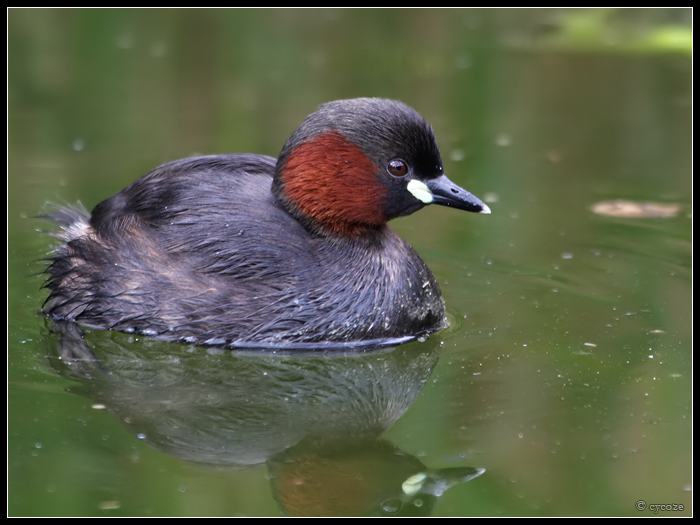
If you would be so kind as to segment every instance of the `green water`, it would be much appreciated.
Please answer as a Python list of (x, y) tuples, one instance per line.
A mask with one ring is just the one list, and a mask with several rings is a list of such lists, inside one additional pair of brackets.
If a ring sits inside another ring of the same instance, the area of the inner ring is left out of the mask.
[[(361, 515), (399, 512), (438, 516), (689, 516), (692, 512), (692, 267), (691, 66), (688, 10), (11, 10), (8, 21), (8, 514), (14, 516), (202, 516)], [(81, 202), (90, 208), (160, 163), (192, 155), (243, 151), (274, 155), (303, 118), (323, 101), (358, 96), (401, 98), (433, 123), (449, 178), (488, 202), (494, 214), (486, 217), (433, 206), (391, 224), (426, 260), (442, 285), (452, 326), (426, 341), (370, 354), (319, 356), (236, 354), (159, 343), (123, 334), (90, 333), (87, 340), (99, 360), (88, 373), (60, 355), (59, 338), (37, 313), (45, 296), (39, 271), (51, 241), (37, 231), (48, 226), (35, 218), (48, 202)], [(594, 204), (615, 199), (670, 206), (670, 216), (612, 216), (593, 211)], [(427, 470), (452, 488), (408, 496)]]

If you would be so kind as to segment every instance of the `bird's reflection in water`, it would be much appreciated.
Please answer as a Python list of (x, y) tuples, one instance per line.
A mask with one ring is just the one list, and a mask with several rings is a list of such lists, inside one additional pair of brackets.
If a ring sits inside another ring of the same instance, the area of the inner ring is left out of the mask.
[(410, 407), (429, 377), (439, 355), (439, 339), (386, 348), (292, 352), (253, 351), (190, 347), (110, 332), (93, 331), (86, 334), (74, 323), (52, 324), (60, 339), (50, 361), (61, 374), (80, 382), (70, 390), (105, 406), (133, 435), (166, 454), (208, 468), (239, 470), (265, 465), (269, 472), (273, 495), (286, 515), (315, 516), (430, 515), (438, 497), (450, 486), (473, 479), (484, 471), (470, 467), (430, 470), (418, 460), (380, 437)]

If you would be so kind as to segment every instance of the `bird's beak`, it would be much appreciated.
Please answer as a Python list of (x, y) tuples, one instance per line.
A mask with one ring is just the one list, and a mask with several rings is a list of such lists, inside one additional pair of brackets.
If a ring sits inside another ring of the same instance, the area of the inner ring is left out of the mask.
[(424, 182), (416, 179), (409, 181), (407, 188), (416, 198), (425, 204), (436, 204), (455, 208), (467, 211), (488, 214), (492, 213), (490, 208), (474, 195), (453, 183), (447, 176), (443, 174), (437, 178), (428, 180)]

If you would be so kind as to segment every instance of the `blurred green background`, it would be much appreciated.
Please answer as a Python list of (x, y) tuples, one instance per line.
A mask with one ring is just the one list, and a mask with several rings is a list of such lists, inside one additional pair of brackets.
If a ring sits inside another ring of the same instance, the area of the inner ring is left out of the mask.
[[(8, 514), (14, 516), (278, 516), (284, 513), (264, 467), (238, 471), (204, 469), (159, 451), (123, 428), (124, 421), (97, 406), (76, 378), (58, 372), (51, 358), (58, 342), (37, 313), (45, 296), (39, 274), (51, 241), (37, 231), (48, 226), (35, 218), (47, 204), (81, 201), (89, 209), (160, 163), (197, 154), (250, 151), (275, 156), (288, 136), (320, 103), (338, 98), (378, 96), (402, 99), (433, 123), (449, 178), (488, 202), (494, 214), (480, 217), (434, 206), (391, 224), (424, 257), (442, 284), (452, 327), (430, 339), (441, 355), (417, 400), (381, 438), (431, 468), (468, 466), (486, 469), (483, 475), (445, 491), (430, 512), (436, 516), (650, 516), (658, 503), (683, 505), (656, 515), (692, 515), (692, 208), (692, 11), (684, 9), (8, 9)], [(670, 213), (614, 216), (593, 212), (593, 205), (614, 199), (661, 205)], [(160, 351), (181, 357), (179, 348), (164, 346)], [(127, 344), (138, 355), (141, 341)]]

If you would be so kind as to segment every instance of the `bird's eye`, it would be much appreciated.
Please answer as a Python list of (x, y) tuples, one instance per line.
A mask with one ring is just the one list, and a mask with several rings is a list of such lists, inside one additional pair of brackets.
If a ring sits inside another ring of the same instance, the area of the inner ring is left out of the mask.
[(404, 177), (408, 172), (408, 166), (404, 160), (398, 159), (394, 159), (389, 162), (387, 169), (391, 175), (398, 177)]

